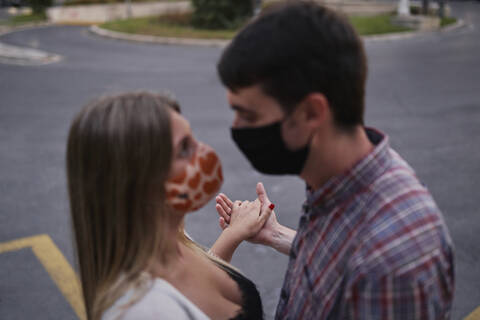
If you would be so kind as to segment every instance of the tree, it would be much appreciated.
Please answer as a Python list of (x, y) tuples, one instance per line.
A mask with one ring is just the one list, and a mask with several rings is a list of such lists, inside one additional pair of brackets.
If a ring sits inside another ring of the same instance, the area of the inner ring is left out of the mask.
[(251, 0), (191, 0), (193, 8), (192, 23), (195, 27), (210, 29), (234, 29), (243, 24), (246, 20), (252, 16), (254, 7), (254, 2)]
[(422, 0), (422, 14), (427, 15), (428, 15), (429, 11), (429, 0)]
[(34, 14), (45, 14), (45, 10), (52, 5), (52, 0), (28, 0), (28, 2), (31, 7)]

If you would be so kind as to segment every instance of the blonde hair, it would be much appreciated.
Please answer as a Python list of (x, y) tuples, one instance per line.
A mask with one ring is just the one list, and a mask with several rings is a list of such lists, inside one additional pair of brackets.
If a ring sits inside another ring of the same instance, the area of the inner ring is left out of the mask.
[[(165, 192), (164, 187), (172, 162), (172, 140), (170, 118), (171, 109), (180, 112), (179, 104), (168, 95), (145, 92), (134, 92), (100, 98), (85, 106), (74, 119), (69, 132), (66, 157), (69, 200), (79, 269), (87, 318), (96, 320), (130, 289), (136, 289), (133, 298), (122, 306), (122, 310), (138, 301), (149, 289), (149, 283), (145, 281), (145, 273), (154, 259), (167, 260), (165, 239), (169, 226), (170, 209), (165, 205)], [(198, 253), (219, 264), (231, 266), (223, 260), (209, 254), (185, 234), (182, 224), (178, 231), (178, 240)]]
[(69, 200), (81, 281), (85, 305), (88, 319), (100, 319), (103, 312), (113, 304), (136, 281), (155, 255), (165, 251), (163, 238), (166, 234), (169, 216), (164, 204), (165, 191), (164, 186), (171, 165), (172, 153), (172, 139), (169, 113), (171, 109), (179, 111), (179, 106), (175, 101), (163, 95), (144, 92), (135, 92), (100, 98), (85, 106), (74, 119), (69, 132), (66, 157)]

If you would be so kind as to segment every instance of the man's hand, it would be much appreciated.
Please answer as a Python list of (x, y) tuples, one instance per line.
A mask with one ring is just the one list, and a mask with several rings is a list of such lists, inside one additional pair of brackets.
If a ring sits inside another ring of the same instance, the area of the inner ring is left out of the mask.
[[(280, 225), (276, 218), (275, 212), (272, 210), (271, 214), (263, 225), (262, 228), (251, 234), (247, 241), (254, 243), (272, 246), (274, 238), (275, 232), (279, 229)], [(221, 228), (225, 230), (230, 224), (234, 224), (234, 219), (232, 215), (236, 201), (235, 203), (228, 198), (225, 194), (221, 193), (216, 198), (216, 209), (219, 215), (219, 223)], [(263, 184), (259, 182), (256, 187), (257, 196), (258, 196), (257, 200), (260, 204), (259, 209), (259, 213), (269, 211), (272, 204), (269, 199)]]

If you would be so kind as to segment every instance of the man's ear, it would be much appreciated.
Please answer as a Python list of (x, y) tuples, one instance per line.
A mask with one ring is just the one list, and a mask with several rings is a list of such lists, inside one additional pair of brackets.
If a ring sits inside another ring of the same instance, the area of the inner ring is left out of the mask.
[(329, 121), (330, 115), (330, 109), (328, 100), (324, 94), (320, 93), (311, 93), (306, 96), (302, 102), (303, 106), (304, 118), (308, 125), (315, 129), (324, 125), (326, 121)]

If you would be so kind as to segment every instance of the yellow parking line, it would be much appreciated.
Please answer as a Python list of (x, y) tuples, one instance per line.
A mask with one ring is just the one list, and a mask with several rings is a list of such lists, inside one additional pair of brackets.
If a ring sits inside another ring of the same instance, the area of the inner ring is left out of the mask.
[[(32, 248), (32, 250), (44, 267), (72, 307), (79, 319), (85, 320), (86, 316), (80, 287), (77, 275), (63, 255), (48, 235), (44, 234), (25, 238), (3, 243), (0, 243), (0, 254), (11, 251), (15, 251), (26, 248)], [(471, 313), (463, 320), (480, 320), (480, 306)]]
[(63, 255), (48, 235), (44, 234), (2, 243), (0, 243), (0, 254), (5, 252), (18, 250), (26, 248), (31, 248), (37, 258), (42, 264), (73, 309), (79, 318), (85, 320), (86, 316), (81, 291), (77, 275)]
[(463, 320), (480, 320), (480, 307), (479, 307), (476, 309)]

